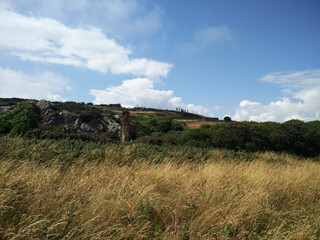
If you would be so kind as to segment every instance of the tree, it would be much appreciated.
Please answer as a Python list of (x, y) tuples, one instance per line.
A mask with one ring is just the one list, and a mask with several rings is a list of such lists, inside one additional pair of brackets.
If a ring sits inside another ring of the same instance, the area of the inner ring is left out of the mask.
[(230, 116), (225, 116), (224, 119), (225, 122), (231, 122), (232, 121)]

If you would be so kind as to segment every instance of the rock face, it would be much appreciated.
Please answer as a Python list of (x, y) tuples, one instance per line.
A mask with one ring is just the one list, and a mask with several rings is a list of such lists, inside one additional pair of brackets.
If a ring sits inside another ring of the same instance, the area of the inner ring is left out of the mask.
[(56, 111), (53, 111), (55, 110), (48, 108), (50, 109), (46, 109), (44, 112), (44, 116), (47, 116)]
[[(52, 116), (50, 120), (44, 122), (45, 125), (55, 125), (66, 124), (73, 123), (73, 121), (77, 118), (74, 115), (65, 110), (64, 110), (57, 115), (55, 116)], [(49, 109), (45, 112), (46, 113), (47, 113)], [(48, 115), (50, 114), (49, 112)], [(52, 112), (51, 110), (50, 112)]]
[(113, 119), (108, 117), (104, 117), (102, 120), (102, 123), (107, 130), (117, 134), (120, 138), (121, 126), (117, 121)]
[(61, 123), (60, 124), (72, 123), (76, 118), (74, 115), (65, 110), (61, 111), (63, 112), (60, 112), (57, 119), (59, 120), (57, 121)]
[[(84, 132), (93, 133), (99, 133), (103, 132), (104, 128), (103, 130), (103, 125), (100, 123), (99, 123), (97, 119), (93, 119), (88, 123), (82, 123), (80, 126), (80, 130)], [(78, 123), (79, 125), (79, 122)]]
[[(41, 110), (42, 120), (42, 124), (54, 127), (51, 129), (59, 129), (66, 133), (74, 134), (76, 133), (94, 137), (96, 134), (100, 135), (101, 133), (102, 137), (108, 136), (113, 138), (115, 137), (121, 140), (121, 135), (124, 142), (125, 141), (130, 141), (132, 138), (132, 125), (129, 118), (129, 112), (125, 112), (122, 117), (118, 116), (120, 115), (106, 116), (101, 117), (101, 115), (93, 118), (89, 121), (81, 118), (82, 109), (77, 110), (75, 107), (69, 109), (73, 109), (76, 113), (65, 111), (67, 110), (58, 111), (56, 106), (48, 101), (44, 100), (40, 100), (37, 104)], [(102, 133), (108, 133), (114, 133), (110, 135), (102, 135)], [(122, 125), (124, 126), (124, 130), (122, 132)]]
[(81, 120), (78, 118), (77, 118), (74, 124), (74, 128), (77, 130), (79, 130), (81, 126)]
[(49, 108), (50, 108), (50, 102), (49, 102), (45, 100), (40, 100), (37, 104), (37, 106), (41, 109), (39, 110), (44, 111)]
[(10, 106), (2, 106), (4, 107), (0, 107), (0, 113), (5, 113), (9, 112), (10, 108)]

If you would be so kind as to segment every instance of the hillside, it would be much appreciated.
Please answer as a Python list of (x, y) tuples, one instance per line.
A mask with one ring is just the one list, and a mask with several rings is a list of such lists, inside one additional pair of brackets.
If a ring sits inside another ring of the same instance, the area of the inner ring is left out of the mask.
[(137, 129), (137, 135), (132, 136), (132, 139), (146, 135), (150, 135), (153, 131), (144, 126), (150, 121), (164, 120), (164, 125), (168, 119), (174, 126), (163, 126), (169, 130), (174, 130), (175, 127), (180, 129), (184, 128), (194, 128), (197, 124), (198, 128), (202, 124), (214, 124), (220, 121), (218, 118), (205, 117), (197, 114), (187, 112), (187, 110), (180, 109), (176, 111), (170, 110), (165, 110), (139, 107), (133, 108), (124, 108), (119, 104), (99, 105), (71, 102), (51, 102), (42, 100), (11, 98), (0, 98), (0, 114), (4, 115), (7, 112), (16, 108), (21, 103), (27, 102), (36, 104), (40, 108), (41, 114), (40, 116), (41, 120), (38, 128), (57, 135), (62, 135), (62, 133), (67, 133), (75, 137), (78, 135), (83, 138), (105, 140), (107, 141), (111, 139), (115, 141), (120, 138), (121, 122), (121, 117), (124, 112), (129, 112), (131, 121)]
[(211, 118), (191, 113), (180, 109), (176, 111), (145, 108), (124, 108), (119, 104), (99, 105), (71, 102), (50, 102), (43, 100), (27, 100), (12, 98), (14, 99), (0, 99), (2, 115), (0, 119), (0, 134), (8, 134), (12, 136), (22, 135), (29, 138), (44, 139), (79, 139), (87, 141), (104, 142), (134, 141), (138, 143), (161, 145), (174, 145), (191, 146), (201, 148), (216, 148), (250, 152), (265, 151), (285, 152), (306, 157), (318, 157), (320, 153), (320, 121), (305, 122), (294, 119), (283, 123), (269, 122), (233, 122), (230, 118), (226, 118), (222, 121), (216, 118)]
[[(108, 104), (94, 105), (91, 103), (84, 104), (86, 103), (66, 102), (50, 102), (53, 108), (59, 110), (66, 110), (72, 113), (79, 114), (87, 110), (99, 111), (100, 113), (117, 114), (121, 115), (122, 111), (129, 111), (133, 117), (141, 117), (145, 118), (159, 116), (166, 117), (171, 117), (175, 119), (186, 120), (192, 120), (215, 121), (219, 121), (218, 118), (207, 117), (192, 113), (187, 112), (187, 110), (179, 109), (175, 111), (166, 109), (166, 110), (161, 109), (147, 108), (143, 107), (127, 108), (121, 106), (121, 104)], [(0, 107), (8, 107), (12, 108), (16, 107), (18, 103), (27, 101), (36, 102), (36, 104), (39, 100), (32, 99), (10, 98), (0, 98)]]
[[(266, 123), (221, 121), (185, 112), (150, 109), (127, 109), (117, 105), (96, 105), (70, 102), (66, 103), (15, 99), (1, 99), (4, 112), (0, 118), (0, 239), (113, 239), (117, 240), (132, 239), (175, 239), (180, 240), (205, 239), (320, 239), (320, 209), (319, 205), (320, 179), (320, 121), (306, 122), (295, 120), (279, 123), (272, 122)], [(119, 141), (122, 133), (127, 126), (132, 129), (132, 140), (125, 142)], [(128, 111), (131, 120), (124, 124), (125, 115)]]

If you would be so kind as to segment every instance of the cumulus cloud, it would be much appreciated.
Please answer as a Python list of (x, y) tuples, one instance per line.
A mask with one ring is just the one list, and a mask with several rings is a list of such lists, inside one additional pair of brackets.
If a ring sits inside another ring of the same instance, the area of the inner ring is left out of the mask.
[(9, 98), (10, 97), (16, 97), (34, 99), (45, 99), (55, 101), (65, 101), (65, 99), (58, 94), (66, 90), (70, 90), (67, 80), (60, 76), (54, 73), (46, 71), (44, 72), (33, 74), (28, 74), (21, 71), (15, 71), (9, 68), (4, 68), (6, 69), (0, 67), (0, 96)]
[(268, 74), (259, 80), (261, 81), (280, 85), (282, 88), (283, 98), (266, 105), (264, 105), (258, 102), (254, 102), (247, 100), (240, 102), (239, 106), (236, 110), (235, 116), (233, 118), (237, 120), (264, 121), (272, 121), (283, 122), (292, 119), (298, 119), (306, 121), (320, 119), (320, 69), (316, 69), (314, 70), (310, 70), (291, 72), (277, 72)]
[(0, 10), (0, 47), (7, 49), (11, 49), (9, 53), (18, 57), (26, 61), (43, 62), (81, 67), (104, 73), (109, 72), (113, 74), (127, 74), (137, 76), (143, 76), (153, 78), (166, 77), (172, 66), (171, 64), (144, 58), (130, 58), (131, 50), (119, 44), (113, 39), (109, 38), (99, 29), (94, 27), (86, 28), (73, 28), (65, 25), (58, 21), (52, 19), (21, 15), (3, 6)]
[(190, 104), (186, 104), (182, 102), (181, 98), (174, 96), (174, 92), (171, 90), (159, 90), (155, 89), (154, 83), (155, 82), (148, 78), (138, 78), (134, 79), (128, 80), (123, 81), (120, 86), (112, 86), (103, 90), (90, 89), (90, 95), (95, 97), (94, 104), (101, 104), (120, 103), (124, 106), (129, 107), (134, 107), (139, 106), (156, 108), (169, 109), (174, 109), (178, 107), (185, 109), (187, 109), (192, 112), (204, 115), (211, 116), (211, 113), (208, 109), (198, 105)]

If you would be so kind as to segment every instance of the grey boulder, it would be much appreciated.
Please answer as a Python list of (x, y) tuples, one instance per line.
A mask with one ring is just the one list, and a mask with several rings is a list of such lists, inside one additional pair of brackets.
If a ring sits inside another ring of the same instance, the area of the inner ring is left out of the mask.
[(43, 111), (47, 109), (50, 108), (50, 102), (49, 102), (45, 100), (40, 100), (37, 104), (37, 106), (41, 109), (39, 110)]
[(0, 113), (5, 113), (9, 112), (10, 108), (10, 106), (2, 106), (4, 107), (0, 107)]
[(80, 127), (80, 130), (84, 132), (93, 133), (99, 133), (103, 132), (103, 125), (100, 123), (99, 123), (97, 119), (93, 119), (88, 123), (82, 123)]
[(109, 131), (116, 133), (120, 133), (121, 127), (121, 125), (115, 120), (111, 118), (105, 117), (102, 120), (102, 122), (108, 130)]
[(76, 118), (74, 115), (65, 110), (64, 110), (58, 114), (59, 115), (54, 116), (50, 119), (43, 124), (50, 125), (56, 125), (72, 123)]

